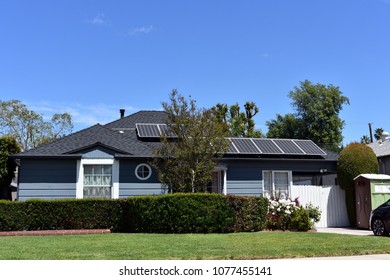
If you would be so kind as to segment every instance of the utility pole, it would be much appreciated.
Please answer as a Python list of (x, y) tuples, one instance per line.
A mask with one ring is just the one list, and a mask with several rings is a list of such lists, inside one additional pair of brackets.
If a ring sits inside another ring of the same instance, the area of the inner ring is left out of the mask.
[(369, 127), (370, 139), (371, 144), (373, 142), (372, 127), (372, 123), (368, 123)]

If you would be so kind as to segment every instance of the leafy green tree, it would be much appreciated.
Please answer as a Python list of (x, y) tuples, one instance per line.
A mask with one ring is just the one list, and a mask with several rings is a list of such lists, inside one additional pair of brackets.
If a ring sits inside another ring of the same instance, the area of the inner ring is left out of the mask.
[(51, 121), (44, 121), (43, 116), (31, 110), (19, 100), (13, 100), (9, 101), (0, 101), (0, 135), (9, 136), (16, 139), (22, 149), (23, 150), (27, 150), (35, 147), (43, 143), (55, 140), (69, 133), (73, 130), (73, 124), (71, 115), (67, 113), (53, 115)]
[(280, 138), (295, 139), (299, 139), (304, 138), (304, 135), (300, 135), (301, 131), (299, 128), (301, 126), (300, 122), (301, 121), (294, 116), (295, 115), (289, 114), (284, 115), (277, 114), (277, 116), (275, 120), (267, 121), (266, 123), (268, 127), (267, 137), (270, 138)]
[(16, 169), (16, 162), (8, 157), (11, 155), (20, 152), (21, 150), (16, 140), (10, 137), (0, 137), (0, 199), (6, 199), (11, 200), (11, 191), (10, 187), (9, 187), (14, 176), (14, 172)]
[(216, 115), (217, 119), (224, 125), (226, 130), (229, 132), (230, 136), (241, 137), (253, 137), (258, 138), (262, 137), (261, 131), (255, 129), (255, 122), (253, 118), (259, 111), (258, 106), (253, 102), (248, 101), (244, 105), (245, 112), (241, 112), (240, 105), (237, 103), (233, 105), (229, 106), (227, 104), (223, 104), (219, 103), (215, 106), (211, 108), (212, 112)]
[[(339, 114), (344, 104), (349, 104), (349, 99), (343, 95), (339, 88), (332, 85), (314, 84), (307, 80), (300, 83), (300, 87), (295, 87), (293, 91), (290, 91), (289, 96), (292, 100), (292, 106), (295, 110), (295, 113), (284, 117), (278, 117), (277, 120), (272, 120), (267, 123), (271, 131), (266, 136), (277, 138), (289, 138), (291, 135), (291, 123), (296, 131), (292, 136), (311, 140), (322, 147), (334, 150), (338, 150), (343, 140), (342, 132), (345, 122), (339, 118)], [(293, 118), (297, 119), (294, 122)]]
[(223, 155), (229, 147), (229, 141), (225, 139), (226, 133), (225, 127), (218, 121), (215, 115), (209, 110), (197, 108), (195, 99), (187, 100), (174, 89), (170, 96), (170, 102), (166, 102), (162, 103), (164, 109), (168, 116), (167, 126), (169, 131), (161, 138), (162, 146), (155, 151), (156, 159), (151, 163), (159, 171), (159, 178), (162, 184), (168, 187), (171, 192), (203, 192), (207, 191), (207, 185), (211, 182), (213, 170), (217, 164), (217, 158)]
[(379, 170), (378, 160), (375, 154), (371, 148), (364, 144), (358, 143), (351, 143), (342, 150), (339, 157), (337, 169), (338, 169), (338, 179), (340, 187), (345, 190), (346, 194), (346, 200), (348, 213), (351, 224), (354, 225), (356, 224), (356, 213), (355, 206), (356, 202), (355, 193), (354, 178), (361, 174), (368, 173), (372, 173), (377, 174)]

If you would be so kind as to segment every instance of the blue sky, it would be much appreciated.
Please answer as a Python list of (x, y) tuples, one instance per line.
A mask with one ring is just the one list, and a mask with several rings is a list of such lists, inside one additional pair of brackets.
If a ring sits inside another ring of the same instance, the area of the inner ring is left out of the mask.
[(0, 0), (0, 100), (18, 99), (32, 109), (49, 117), (54, 113), (70, 112), (73, 116), (76, 130), (98, 123), (106, 123), (119, 117), (119, 108), (126, 108), (126, 114), (147, 109), (161, 109), (161, 102), (166, 101), (173, 88), (185, 96), (192, 96), (200, 107), (210, 107), (219, 102), (230, 104), (254, 101), (261, 110), (256, 119), (257, 127), (265, 133), (267, 129), (266, 123), (277, 115), (293, 112), (288, 93), (306, 79), (314, 83), (337, 85), (350, 100), (350, 106), (345, 106), (340, 116), (346, 123), (343, 133), (345, 145), (368, 133), (368, 123), (373, 123), (373, 127), (390, 130), (389, 108), (390, 78), (390, 0), (250, 0), (231, 1), (211, 0), (184, 1), (174, 0), (133, 1), (31, 0)]

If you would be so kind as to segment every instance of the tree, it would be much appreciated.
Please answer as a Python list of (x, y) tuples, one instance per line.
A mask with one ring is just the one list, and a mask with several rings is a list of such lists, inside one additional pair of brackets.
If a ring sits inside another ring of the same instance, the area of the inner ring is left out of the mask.
[(372, 173), (376, 174), (379, 170), (378, 160), (375, 154), (371, 148), (364, 144), (356, 143), (351, 143), (342, 150), (340, 154), (337, 167), (338, 171), (338, 179), (340, 187), (345, 190), (346, 194), (346, 201), (349, 218), (352, 225), (356, 224), (356, 217), (355, 202), (356, 204), (355, 193), (354, 178), (361, 174), (366, 173)]
[[(360, 143), (364, 144), (368, 144), (372, 142), (372, 133), (370, 130), (370, 133), (371, 137), (367, 135), (363, 135), (360, 140)], [(377, 141), (381, 140), (382, 136), (382, 135), (384, 131), (382, 128), (379, 128), (375, 129), (374, 137), (376, 141)], [(371, 122), (369, 125), (371, 131), (371, 124), (372, 126)]]
[(10, 137), (0, 137), (0, 199), (6, 199), (11, 200), (11, 191), (10, 187), (9, 187), (14, 176), (14, 172), (16, 169), (16, 165), (15, 161), (9, 158), (10, 155), (20, 152), (21, 150), (16, 140)]
[(300, 132), (299, 127), (301, 126), (300, 122), (301, 121), (294, 116), (295, 115), (289, 114), (284, 115), (277, 114), (277, 116), (275, 120), (267, 121), (268, 130), (267, 135), (268, 138), (278, 138), (299, 139), (304, 138), (304, 135), (301, 135)]
[(253, 119), (255, 115), (259, 112), (258, 106), (253, 102), (248, 101), (244, 105), (245, 112), (241, 112), (240, 105), (237, 103), (233, 105), (229, 106), (227, 104), (223, 104), (219, 103), (215, 106), (211, 108), (212, 111), (220, 122), (224, 125), (226, 130), (229, 132), (230, 136), (241, 137), (252, 137), (259, 138), (263, 136), (260, 130), (255, 130), (255, 122)]
[(382, 134), (384, 131), (382, 128), (379, 128), (375, 129), (375, 131), (374, 136), (377, 141), (381, 140)]
[(360, 140), (360, 143), (363, 144), (367, 144), (371, 143), (371, 140), (369, 136), (367, 135), (363, 135)]
[(196, 108), (196, 101), (190, 98), (188, 101), (174, 89), (171, 94), (169, 103), (161, 103), (168, 116), (167, 124), (168, 128), (167, 133), (161, 137), (162, 146), (155, 151), (156, 159), (151, 163), (159, 171), (159, 178), (162, 184), (168, 187), (170, 192), (205, 192), (212, 179), (212, 172), (217, 163), (217, 158), (223, 155), (226, 151), (229, 145), (228, 141), (225, 137), (225, 130), (222, 124), (210, 110)]
[(53, 115), (50, 121), (44, 121), (43, 116), (27, 108), (27, 106), (18, 100), (12, 100), (10, 101), (0, 101), (0, 135), (5, 135), (16, 139), (22, 149), (23, 150), (27, 150), (35, 147), (43, 143), (55, 140), (71, 132), (73, 128), (73, 124), (71, 115), (67, 113)]
[[(307, 80), (300, 82), (300, 87), (295, 87), (293, 91), (290, 91), (289, 96), (292, 100), (292, 106), (295, 110), (295, 113), (284, 117), (278, 117), (278, 119), (267, 122), (270, 131), (267, 136), (277, 138), (289, 138), (291, 134), (291, 129), (287, 121), (294, 125), (295, 135), (300, 138), (309, 139), (321, 146), (333, 150), (338, 150), (343, 140), (342, 132), (345, 122), (339, 118), (339, 114), (344, 104), (349, 104), (349, 99), (343, 95), (339, 88), (332, 85), (314, 84)], [(278, 127), (284, 128), (279, 130), (273, 128)], [(297, 119), (294, 122), (293, 118)]]

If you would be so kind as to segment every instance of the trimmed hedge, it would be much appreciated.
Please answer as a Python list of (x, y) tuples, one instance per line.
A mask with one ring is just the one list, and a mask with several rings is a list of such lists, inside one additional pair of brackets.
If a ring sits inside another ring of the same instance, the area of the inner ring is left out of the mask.
[(69, 229), (86, 229), (109, 228), (115, 231), (124, 231), (124, 218), (127, 212), (128, 204), (126, 200), (103, 200), (95, 199), (75, 200), (31, 200), (23, 202), (0, 201), (0, 231), (34, 230)]
[(265, 229), (267, 218), (266, 218), (268, 203), (266, 198), (228, 196), (213, 194), (169, 194), (171, 195), (135, 197), (124, 199), (112, 199), (55, 200), (51, 201), (41, 200), (31, 200), (24, 202), (18, 202), (0, 201), (0, 231), (35, 230), (66, 229), (86, 229), (109, 228), (116, 232), (165, 233), (218, 233), (248, 231), (259, 231)]

